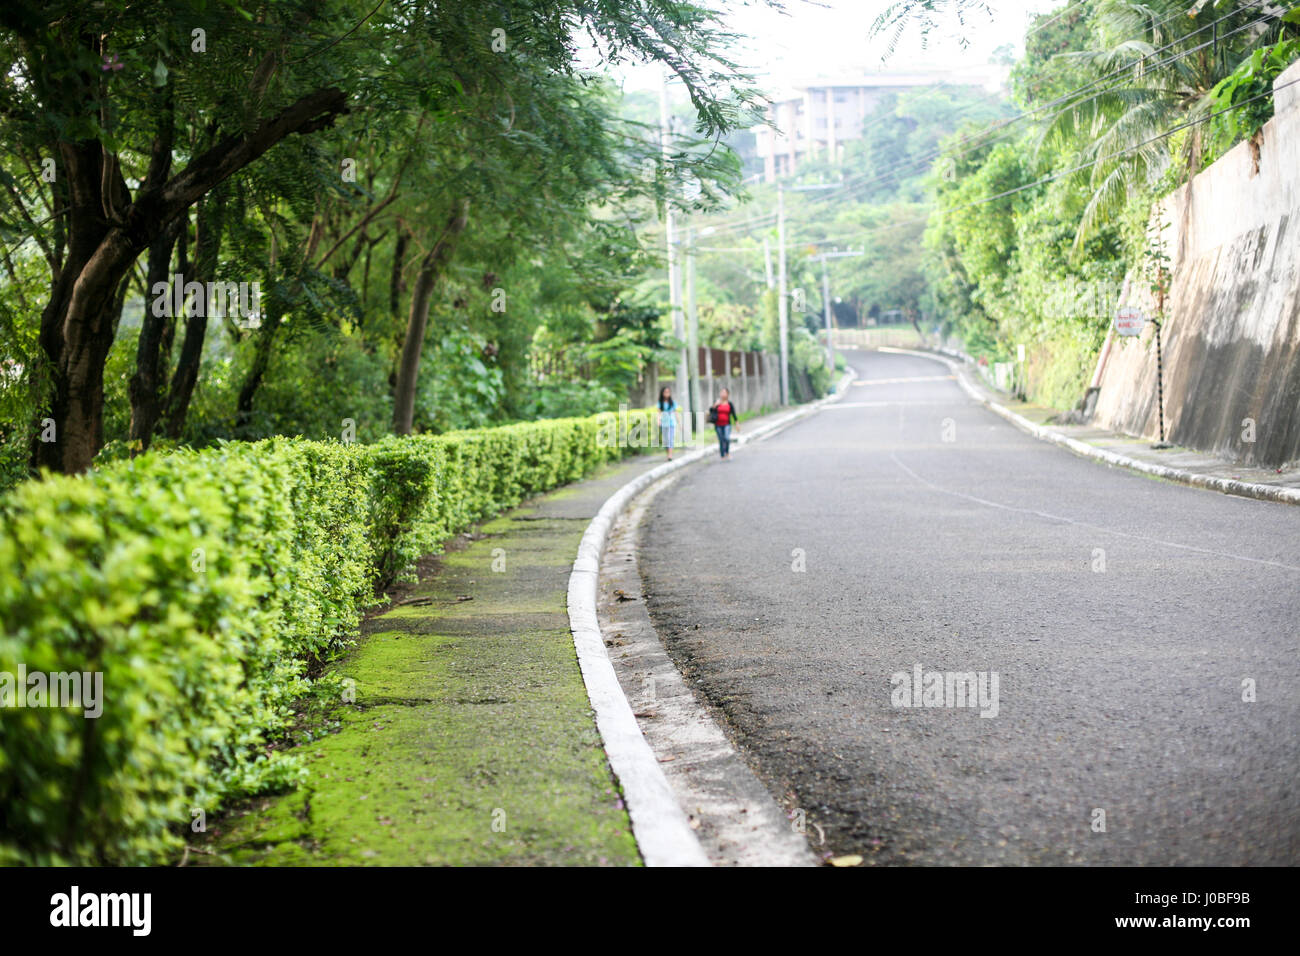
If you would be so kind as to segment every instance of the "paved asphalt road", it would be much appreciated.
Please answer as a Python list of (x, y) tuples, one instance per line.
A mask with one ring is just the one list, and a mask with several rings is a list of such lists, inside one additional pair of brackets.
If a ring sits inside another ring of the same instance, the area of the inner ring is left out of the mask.
[[(1297, 864), (1300, 849), (1300, 507), (1223, 496), (1111, 469), (1031, 438), (967, 398), (940, 363), (898, 353), (846, 352), (860, 376), (843, 401), (765, 441), (692, 469), (654, 501), (640, 562), (652, 617), (678, 665), (717, 712), (779, 801), (802, 810), (818, 852), (862, 853), (869, 864)], [(969, 707), (898, 707), (918, 664), (924, 672), (972, 672), (998, 675), (997, 716)], [(1256, 702), (1243, 702), (1245, 679), (1254, 680)]]

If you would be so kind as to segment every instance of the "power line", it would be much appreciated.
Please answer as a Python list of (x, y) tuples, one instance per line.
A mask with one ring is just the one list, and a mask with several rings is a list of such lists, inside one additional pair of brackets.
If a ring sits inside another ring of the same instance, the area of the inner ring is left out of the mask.
[[(864, 181), (848, 185), (856, 176), (844, 181), (845, 187), (856, 191), (884, 180), (905, 168), (922, 164), (944, 156), (956, 158), (1006, 139), (1011, 133), (1003, 133), (991, 139), (986, 137), (999, 130), (1006, 130), (1015, 124), (1062, 102), (1070, 101), (1049, 119), (1054, 119), (1092, 99), (1120, 88), (1122, 83), (1102, 89), (1082, 100), (1072, 98), (1129, 71), (1132, 67), (1165, 50), (1178, 44), (1219, 23), (1248, 9), (1259, 6), (1269, 0), (1252, 0), (1230, 12), (1174, 40), (1111, 72), (1005, 121), (960, 138), (951, 146), (972, 143), (968, 148), (955, 152), (941, 147), (913, 159), (900, 160), (873, 175)], [(1211, 40), (1151, 64), (1151, 68), (1166, 65), (1189, 56), (1226, 38), (1258, 24), (1281, 16), (1285, 11), (1280, 10), (1255, 19)], [(1186, 14), (1180, 11), (1153, 24), (1151, 30)], [(809, 203), (834, 199), (835, 194), (812, 198)]]
[(1050, 19), (1044, 23), (1035, 25), (1026, 31), (1025, 36), (1026, 39), (1041, 31), (1054, 23), (1070, 12), (1078, 6), (1082, 6), (1082, 3), (1076, 4), (1071, 0), (1067, 0), (1066, 6)]
[(1048, 175), (1029, 183), (989, 196), (948, 207), (934, 209), (925, 217), (902, 221), (862, 232), (836, 237), (836, 241), (844, 241), (928, 221), (935, 215), (941, 216), (967, 208), (988, 203), (1037, 187), (1091, 167), (1108, 160), (1119, 158), (1190, 127), (1208, 121), (1261, 99), (1272, 96), (1279, 90), (1298, 84), (1300, 80), (1293, 80), (1218, 111), (1185, 122), (1134, 145)]
[[(942, 156), (951, 159), (958, 158), (976, 150), (1004, 141), (1012, 134), (1008, 131), (987, 139), (980, 138), (998, 129), (1008, 129), (1014, 123), (1024, 119), (1043, 108), (1043, 106), (1013, 118), (1000, 125), (963, 137), (957, 143), (972, 142), (970, 146), (954, 153), (945, 151), (942, 147), (936, 150), (912, 160), (902, 160), (881, 171), (874, 177), (864, 182), (855, 185), (851, 188), (856, 191), (884, 180), (894, 175), (902, 169), (936, 159)], [(1236, 28), (1223, 36), (1151, 64), (1154, 67), (1168, 64), (1196, 53), (1222, 39), (1262, 22), (1280, 16), (1280, 12), (1266, 15)], [(1120, 83), (1095, 93), (1091, 96), (1071, 102), (1050, 117), (1048, 122), (1088, 101), (1120, 88), (1124, 85)], [(1057, 98), (1052, 103), (1058, 102), (1076, 92), (1084, 92), (1100, 81), (1095, 81)], [(811, 199), (809, 203), (835, 198), (834, 195)], [(1184, 40), (1205, 28), (1205, 26), (1179, 39)], [(1131, 64), (1119, 72), (1124, 72), (1131, 68)], [(1172, 43), (1159, 49), (1167, 49)], [(1256, 0), (1256, 2), (1266, 2), (1266, 0)]]
[[(1300, 80), (1293, 80), (1221, 110), (1190, 120), (1124, 149), (1112, 152), (1083, 163), (1056, 172), (1029, 183), (988, 196), (951, 206), (932, 210), (925, 216), (897, 222), (867, 230), (834, 237), (823, 241), (843, 242), (888, 231), (906, 226), (927, 223), (936, 215), (941, 216), (967, 208), (992, 202), (1048, 183), (1094, 166), (1105, 161), (1119, 158), (1190, 127), (1203, 123), (1259, 100), (1272, 96), (1279, 90), (1298, 84)], [(797, 242), (790, 244), (792, 248), (808, 243)]]
[[(1251, 0), (1241, 6), (1169, 42), (1132, 62), (1021, 114), (977, 132), (965, 135), (952, 145), (971, 143), (967, 148), (954, 153), (942, 147), (910, 160), (901, 160), (873, 174), (860, 174), (836, 184), (833, 191), (808, 199), (806, 205), (851, 197), (910, 166), (916, 166), (943, 156), (956, 158), (997, 143), (1007, 138), (1013, 125), (1062, 102), (1070, 101), (1066, 106), (1056, 112), (1048, 121), (1091, 100), (1121, 87), (1122, 83), (1099, 90), (1085, 99), (1070, 99), (1105, 82), (1128, 72), (1133, 66), (1198, 34), (1224, 20), (1269, 1)], [(1279, 10), (1254, 19), (1214, 39), (1150, 64), (1157, 67), (1178, 61), (1241, 31), (1279, 16), (1286, 11)], [(771, 226), (776, 217), (773, 213), (739, 222), (725, 223), (711, 228), (718, 232), (741, 230)], [(1152, 24), (1151, 31), (1186, 14), (1181, 10)], [(930, 90), (946, 84), (933, 84)], [(990, 138), (998, 130), (1006, 131)], [(1058, 17), (1069, 11), (1071, 4)]]

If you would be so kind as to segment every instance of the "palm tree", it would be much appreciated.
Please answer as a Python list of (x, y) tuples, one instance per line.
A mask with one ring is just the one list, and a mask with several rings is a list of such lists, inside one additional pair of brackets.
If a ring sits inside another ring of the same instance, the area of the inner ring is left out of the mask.
[(1077, 228), (1076, 249), (1104, 223), (1116, 216), (1133, 193), (1156, 184), (1175, 160), (1169, 134), (1186, 126), (1181, 156), (1189, 176), (1199, 171), (1204, 151), (1204, 121), (1210, 114), (1210, 91), (1258, 47), (1277, 40), (1285, 7), (1271, 6), (1267, 0), (1200, 0), (1189, 9), (1185, 0), (1096, 0), (1090, 23), (1096, 49), (1060, 54), (1058, 58), (1086, 63), (1098, 75), (1092, 83), (1079, 89), (1044, 123), (1042, 142), (1073, 151), (1073, 159), (1066, 168), (1092, 191)]

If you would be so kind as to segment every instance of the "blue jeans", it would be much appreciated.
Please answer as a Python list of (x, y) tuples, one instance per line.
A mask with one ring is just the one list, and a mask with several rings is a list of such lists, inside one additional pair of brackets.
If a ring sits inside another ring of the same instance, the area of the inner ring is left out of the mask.
[(731, 434), (731, 427), (729, 423), (728, 425), (715, 425), (715, 429), (718, 439), (720, 452), (720, 456), (724, 458), (729, 455), (729, 450)]

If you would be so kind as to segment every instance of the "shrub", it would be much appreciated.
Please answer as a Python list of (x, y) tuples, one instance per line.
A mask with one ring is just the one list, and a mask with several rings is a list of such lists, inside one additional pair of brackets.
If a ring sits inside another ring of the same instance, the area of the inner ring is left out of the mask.
[(580, 476), (628, 449), (598, 439), (604, 418), (599, 415), (357, 445), (279, 438), (114, 461), (82, 477), (50, 477), (21, 484), (0, 501), (0, 673), (102, 673), (102, 715), (88, 719), (78, 707), (0, 707), (0, 863), (151, 864), (176, 851), (193, 806), (212, 814), (226, 799), (290, 786), (306, 773), (292, 755), (273, 749), (310, 677), (349, 644), (376, 590), (469, 523)]

